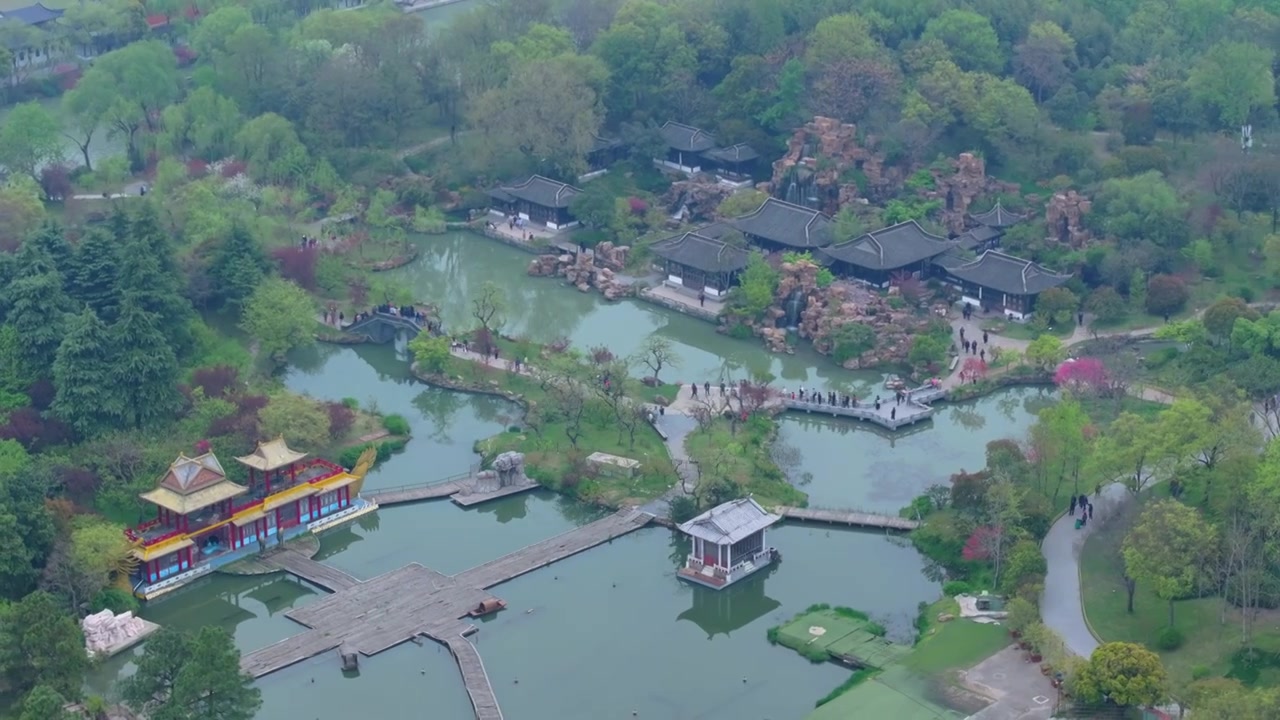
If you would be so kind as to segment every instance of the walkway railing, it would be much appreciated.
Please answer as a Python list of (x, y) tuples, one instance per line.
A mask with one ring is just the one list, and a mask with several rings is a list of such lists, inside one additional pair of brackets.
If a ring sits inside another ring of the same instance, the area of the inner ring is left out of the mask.
[(371, 489), (366, 487), (366, 494), (373, 496), (420, 489), (438, 486), (472, 477), (480, 470), (478, 464), (470, 470), (459, 474), (441, 479), (414, 483), (410, 483), (392, 487)]

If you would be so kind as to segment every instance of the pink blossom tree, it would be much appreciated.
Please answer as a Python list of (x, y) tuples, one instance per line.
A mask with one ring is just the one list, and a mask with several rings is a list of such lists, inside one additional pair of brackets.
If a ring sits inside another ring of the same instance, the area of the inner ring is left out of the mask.
[(1111, 378), (1103, 361), (1097, 358), (1086, 357), (1064, 362), (1058, 366), (1054, 376), (1054, 382), (1060, 388), (1080, 395), (1097, 396), (1109, 395), (1112, 390)]

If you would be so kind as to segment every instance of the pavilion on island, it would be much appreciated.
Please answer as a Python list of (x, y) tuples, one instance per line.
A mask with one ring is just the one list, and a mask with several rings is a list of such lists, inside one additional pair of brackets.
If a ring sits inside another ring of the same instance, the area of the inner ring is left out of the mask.
[(780, 516), (768, 512), (752, 498), (743, 498), (719, 505), (680, 525), (678, 529), (691, 538), (691, 551), (684, 567), (677, 572), (680, 578), (714, 589), (721, 589), (766, 567), (775, 561), (777, 552), (766, 544), (766, 529), (780, 520)]
[(132, 582), (136, 594), (148, 599), (265, 546), (273, 537), (281, 540), (311, 530), (318, 531), (377, 508), (374, 504), (350, 495), (359, 478), (336, 464), (291, 450), (282, 438), (259, 443), (251, 454), (235, 458), (248, 469), (248, 486), (231, 482), (215, 454), (207, 451), (195, 457), (179, 455), (155, 488), (140, 497), (157, 507), (157, 517), (125, 532), (140, 563)]

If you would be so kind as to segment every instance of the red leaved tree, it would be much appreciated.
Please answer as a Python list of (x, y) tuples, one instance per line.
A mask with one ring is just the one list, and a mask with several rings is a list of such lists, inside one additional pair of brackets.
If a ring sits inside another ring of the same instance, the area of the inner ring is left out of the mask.
[(961, 380), (973, 380), (982, 378), (986, 376), (988, 371), (987, 363), (982, 358), (970, 356), (966, 359), (962, 367)]
[(309, 291), (314, 291), (316, 287), (316, 265), (318, 257), (317, 248), (312, 247), (289, 246), (275, 249), (272, 254), (281, 275)]
[(993, 546), (998, 542), (1001, 534), (998, 529), (990, 526), (980, 526), (974, 530), (964, 545), (962, 552), (962, 559), (972, 562), (990, 560), (993, 554)]
[(1086, 357), (1064, 362), (1057, 369), (1054, 376), (1054, 382), (1058, 387), (1081, 395), (1094, 396), (1110, 395), (1112, 388), (1111, 379), (1103, 361), (1097, 358)]

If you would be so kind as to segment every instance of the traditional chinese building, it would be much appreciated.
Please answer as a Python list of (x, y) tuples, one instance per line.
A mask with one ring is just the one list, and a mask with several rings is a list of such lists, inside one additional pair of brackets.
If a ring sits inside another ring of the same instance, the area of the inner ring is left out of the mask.
[(808, 251), (830, 245), (834, 240), (832, 218), (818, 211), (771, 197), (754, 212), (727, 221), (730, 225), (746, 235), (748, 239), (766, 251)]
[(740, 143), (726, 148), (713, 148), (703, 153), (703, 158), (707, 161), (708, 169), (713, 170), (721, 181), (736, 187), (745, 187), (751, 185), (752, 175), (758, 165), (759, 155), (752, 147), (744, 143)]
[(961, 249), (978, 252), (999, 247), (1001, 239), (1011, 227), (1024, 220), (1025, 216), (1007, 211), (999, 201), (987, 212), (968, 215), (971, 227), (954, 238)]
[(523, 182), (500, 186), (490, 191), (489, 195), (493, 201), (492, 209), (505, 215), (515, 215), (526, 220), (544, 225), (551, 230), (563, 229), (577, 224), (569, 209), (571, 202), (581, 191), (576, 187), (538, 175), (534, 175)]
[(708, 297), (719, 298), (735, 284), (738, 274), (746, 267), (749, 256), (748, 250), (728, 244), (720, 238), (733, 229), (721, 223), (715, 223), (654, 243), (651, 247), (652, 253), (662, 260), (667, 277), (664, 284), (697, 293), (705, 293)]
[(352, 495), (352, 487), (358, 488), (360, 478), (337, 465), (322, 459), (307, 460), (305, 454), (290, 450), (282, 438), (259, 444), (253, 453), (236, 459), (248, 468), (249, 482), (244, 486), (229, 480), (218, 458), (210, 451), (194, 457), (179, 456), (161, 479), (157, 488), (140, 496), (156, 507), (156, 518), (126, 532), (139, 563), (133, 582), (136, 595), (149, 600), (269, 544), (309, 531), (319, 531), (376, 509), (375, 505)]
[(920, 277), (928, 276), (932, 259), (953, 248), (956, 244), (926, 231), (913, 219), (819, 250), (820, 257), (830, 262), (832, 271), (837, 275), (856, 278), (879, 287), (887, 287), (894, 276), (900, 273)]
[(976, 259), (964, 263), (944, 255), (936, 264), (946, 272), (946, 281), (960, 289), (963, 302), (976, 306), (987, 312), (999, 312), (1012, 320), (1026, 320), (1033, 312), (1038, 295), (1051, 288), (1065, 284), (1072, 276), (1054, 272), (1036, 263), (993, 250), (988, 250)]
[(691, 551), (684, 566), (677, 574), (682, 578), (713, 589), (721, 589), (773, 563), (777, 552), (766, 544), (766, 529), (780, 520), (780, 516), (767, 512), (752, 498), (742, 498), (717, 506), (680, 525), (678, 529), (691, 538)]
[(716, 148), (716, 140), (712, 134), (695, 127), (672, 121), (666, 121), (659, 131), (667, 146), (667, 151), (664, 157), (654, 158), (656, 164), (663, 168), (678, 171), (687, 175), (692, 175), (702, 171), (703, 153)]

